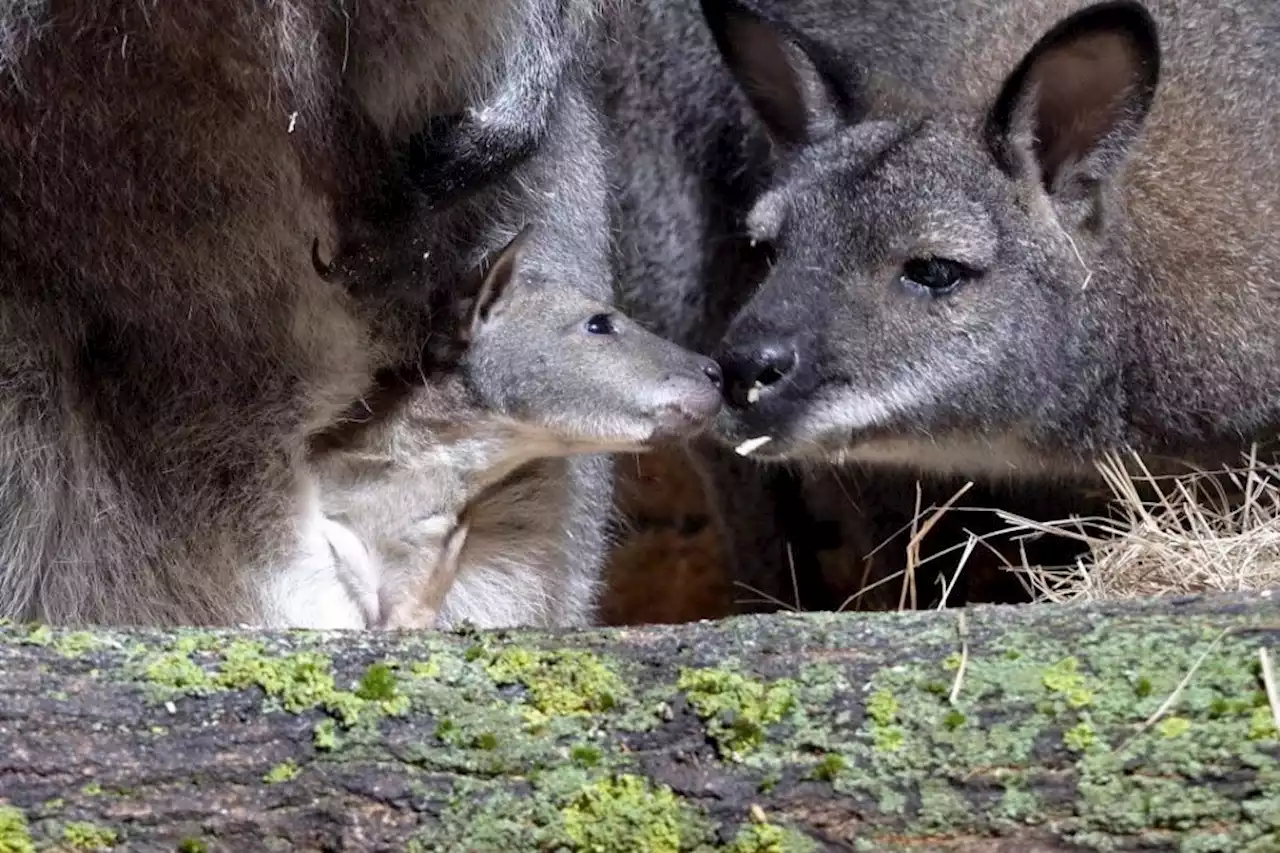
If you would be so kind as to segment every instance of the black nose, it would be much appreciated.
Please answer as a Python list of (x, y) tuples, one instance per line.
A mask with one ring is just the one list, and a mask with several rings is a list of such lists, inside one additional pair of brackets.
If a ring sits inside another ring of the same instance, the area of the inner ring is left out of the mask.
[(744, 408), (755, 403), (759, 396), (775, 385), (796, 367), (797, 355), (795, 346), (790, 341), (772, 341), (752, 348), (730, 349), (718, 359), (723, 372), (726, 396), (731, 405)]
[(722, 388), (723, 380), (723, 375), (720, 367), (718, 363), (712, 360), (707, 360), (703, 366), (703, 372), (717, 389)]

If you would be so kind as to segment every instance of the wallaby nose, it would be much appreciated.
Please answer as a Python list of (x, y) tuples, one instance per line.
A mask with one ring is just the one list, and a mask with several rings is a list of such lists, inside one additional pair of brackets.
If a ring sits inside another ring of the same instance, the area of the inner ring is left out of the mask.
[(704, 362), (703, 371), (717, 389), (721, 389), (723, 385), (723, 374), (719, 364), (715, 361), (709, 359)]
[(731, 349), (718, 359), (723, 372), (725, 387), (725, 394), (730, 405), (740, 408), (745, 408), (755, 403), (760, 395), (779, 382), (796, 367), (797, 355), (795, 346), (790, 341), (773, 341), (748, 349)]

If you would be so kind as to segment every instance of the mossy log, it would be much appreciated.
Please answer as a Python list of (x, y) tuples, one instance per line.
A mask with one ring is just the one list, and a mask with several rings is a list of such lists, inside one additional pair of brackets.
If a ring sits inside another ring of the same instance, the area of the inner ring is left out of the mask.
[(358, 634), (207, 632), (72, 632), (22, 626), (0, 627), (0, 852), (118, 848), (145, 851), (596, 851), (600, 853), (836, 850), (1039, 851), (1078, 850), (1280, 851), (1280, 748), (1267, 687), (1266, 647), (1280, 626), (1277, 602), (1267, 595), (1076, 606), (985, 607), (931, 613), (772, 615), (675, 626), (562, 633)]

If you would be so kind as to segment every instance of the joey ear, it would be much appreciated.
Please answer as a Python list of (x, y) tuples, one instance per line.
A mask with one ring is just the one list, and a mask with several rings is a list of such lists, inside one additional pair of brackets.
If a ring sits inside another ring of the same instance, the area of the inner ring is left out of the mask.
[(1160, 48), (1156, 23), (1144, 6), (1133, 0), (1110, 0), (1086, 7), (1061, 21), (1040, 38), (1006, 80), (987, 118), (987, 143), (1004, 170), (1016, 178), (1030, 178), (1035, 173), (1050, 194), (1065, 187), (1073, 177), (1104, 179), (1120, 166), (1145, 120), (1155, 96), (1160, 70)]
[(702, 10), (720, 53), (755, 111), (767, 128), (774, 141), (784, 148), (796, 147), (823, 137), (836, 129), (841, 119), (841, 93), (830, 75), (823, 72), (821, 59), (811, 46), (801, 44), (801, 39), (743, 6), (738, 0), (701, 0)]
[(471, 310), (470, 328), (472, 333), (490, 319), (494, 309), (511, 291), (519, 278), (523, 254), (534, 230), (534, 225), (528, 224), (496, 255), (484, 278)]

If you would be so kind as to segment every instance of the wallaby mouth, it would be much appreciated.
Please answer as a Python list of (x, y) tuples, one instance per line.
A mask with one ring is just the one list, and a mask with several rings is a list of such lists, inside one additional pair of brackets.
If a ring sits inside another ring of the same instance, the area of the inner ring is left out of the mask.
[(711, 426), (722, 408), (722, 377), (719, 365), (708, 359), (698, 366), (701, 376), (694, 375), (669, 378), (664, 389), (663, 398), (655, 408), (654, 417), (655, 425), (651, 440), (655, 442), (683, 440), (697, 435)]
[(785, 425), (749, 407), (745, 409), (730, 405), (724, 405), (714, 421), (712, 432), (719, 442), (731, 448), (739, 455), (763, 461), (769, 459), (789, 456), (790, 444)]

